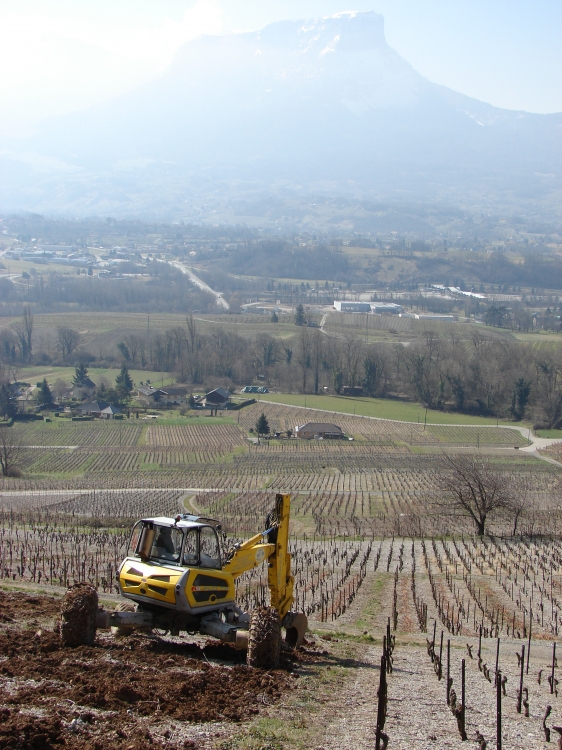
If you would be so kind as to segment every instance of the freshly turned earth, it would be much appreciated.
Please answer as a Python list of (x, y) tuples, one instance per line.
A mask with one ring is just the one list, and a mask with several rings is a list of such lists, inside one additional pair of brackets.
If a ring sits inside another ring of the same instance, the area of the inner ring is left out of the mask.
[(271, 672), (245, 667), (245, 654), (219, 642), (209, 641), (202, 645), (140, 634), (118, 639), (99, 632), (93, 647), (62, 648), (57, 623), (61, 600), (52, 597), (0, 592), (0, 747), (39, 750), (45, 748), (125, 748), (129, 750), (166, 745), (170, 749), (199, 747), (198, 739), (189, 737), (192, 725), (243, 721), (258, 713), (261, 707), (275, 703), (292, 686), (291, 664), (287, 659), (282, 668)]

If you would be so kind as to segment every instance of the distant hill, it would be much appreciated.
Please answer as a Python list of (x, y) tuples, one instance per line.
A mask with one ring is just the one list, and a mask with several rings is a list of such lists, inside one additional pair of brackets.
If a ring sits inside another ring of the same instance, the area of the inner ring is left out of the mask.
[(13, 139), (0, 144), (1, 204), (4, 210), (20, 209), (63, 212), (212, 218), (214, 211), (236, 213), (236, 201), (278, 196), (318, 194), (365, 198), (438, 201), (467, 206), (488, 201), (515, 209), (541, 205), (547, 214), (562, 186), (562, 114), (542, 115), (498, 109), (427, 81), (385, 42), (383, 18), (374, 12), (346, 13), (319, 20), (275, 23), (258, 32), (202, 37), (184, 46), (161, 79), (88, 111), (44, 121), (31, 139)]

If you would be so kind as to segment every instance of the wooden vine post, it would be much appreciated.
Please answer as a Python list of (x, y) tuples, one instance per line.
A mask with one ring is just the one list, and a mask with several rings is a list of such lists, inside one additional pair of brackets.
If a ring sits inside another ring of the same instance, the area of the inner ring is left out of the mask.
[(381, 656), (380, 675), (380, 679), (378, 693), (378, 706), (377, 715), (376, 738), (376, 750), (381, 750), (381, 741), (383, 733), (386, 716), (387, 688), (387, 680), (386, 676), (387, 668), (385, 655)]
[(446, 685), (446, 697), (447, 705), (450, 706), (450, 638), (447, 641), (447, 662)]
[(517, 713), (521, 714), (522, 708), (523, 688), (523, 684), (525, 665), (525, 645), (522, 645), (521, 663), (520, 674), (520, 679), (518, 695), (517, 700)]
[(465, 659), (462, 660), (461, 679), (461, 723), (460, 730), (462, 742), (467, 740), (466, 729), (466, 699), (465, 686), (466, 668)]
[(502, 750), (502, 697), (501, 672), (496, 671), (496, 750)]

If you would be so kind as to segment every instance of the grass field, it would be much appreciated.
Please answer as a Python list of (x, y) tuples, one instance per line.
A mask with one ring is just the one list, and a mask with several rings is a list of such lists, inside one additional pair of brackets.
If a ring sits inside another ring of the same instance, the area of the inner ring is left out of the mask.
[(44, 264), (35, 262), (31, 260), (15, 260), (8, 258), (3, 258), (2, 262), (6, 269), (6, 273), (14, 274), (15, 273), (20, 274), (26, 271), (28, 272), (33, 269), (36, 271), (37, 275), (46, 275), (53, 272), (63, 274), (76, 275), (77, 266), (73, 264), (66, 264), (62, 262)]
[[(345, 414), (350, 414), (423, 424), (426, 416), (426, 410), (414, 403), (404, 402), (387, 399), (375, 399), (364, 397), (326, 396), (322, 395), (278, 394), (269, 393), (259, 400)], [(456, 413), (448, 413), (432, 410), (427, 410), (427, 423), (445, 425), (496, 425), (496, 418), (475, 417)], [(511, 426), (513, 423), (500, 419), (499, 423)]]
[[(78, 308), (70, 312), (34, 315), (34, 326), (35, 348), (40, 348), (43, 339), (56, 338), (56, 329), (60, 326), (68, 326), (78, 331), (81, 335), (83, 344), (92, 347), (95, 353), (98, 339), (106, 346), (112, 338), (118, 340), (127, 333), (148, 333), (148, 317), (146, 313), (96, 312), (82, 311)], [(269, 315), (198, 315), (194, 316), (198, 330), (202, 333), (210, 334), (218, 325), (241, 336), (253, 336), (260, 333), (267, 333), (277, 338), (285, 339), (298, 333), (290, 316), (279, 316), (279, 323), (275, 324), (271, 323)], [(155, 313), (150, 315), (150, 331), (163, 333), (173, 327), (186, 327), (186, 316), (182, 314)], [(7, 328), (20, 321), (20, 317), (1, 317), (0, 322), (0, 330)]]
[[(58, 378), (70, 383), (75, 373), (75, 367), (55, 367), (48, 365), (40, 366), (22, 367), (19, 371), (19, 380), (33, 384), (46, 378), (51, 387)], [(161, 387), (175, 383), (175, 378), (167, 373), (131, 369), (129, 373), (135, 385), (149, 380), (156, 386)], [(101, 378), (105, 378), (112, 386), (121, 369), (115, 368), (94, 368), (89, 368), (89, 375), (94, 382), (99, 385)]]
[(562, 439), (562, 430), (552, 429), (548, 430), (547, 428), (543, 430), (537, 430), (536, 432), (537, 436), (543, 438), (558, 439)]

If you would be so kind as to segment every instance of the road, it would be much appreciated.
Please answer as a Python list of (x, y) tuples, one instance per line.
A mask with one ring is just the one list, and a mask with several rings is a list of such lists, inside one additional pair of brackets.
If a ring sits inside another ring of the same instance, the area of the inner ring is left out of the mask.
[(221, 293), (214, 290), (193, 273), (191, 269), (179, 261), (168, 261), (171, 265), (175, 267), (183, 273), (186, 274), (192, 283), (202, 290), (214, 296), (216, 301), (217, 306), (222, 307), (226, 312), (231, 308), (223, 297)]

